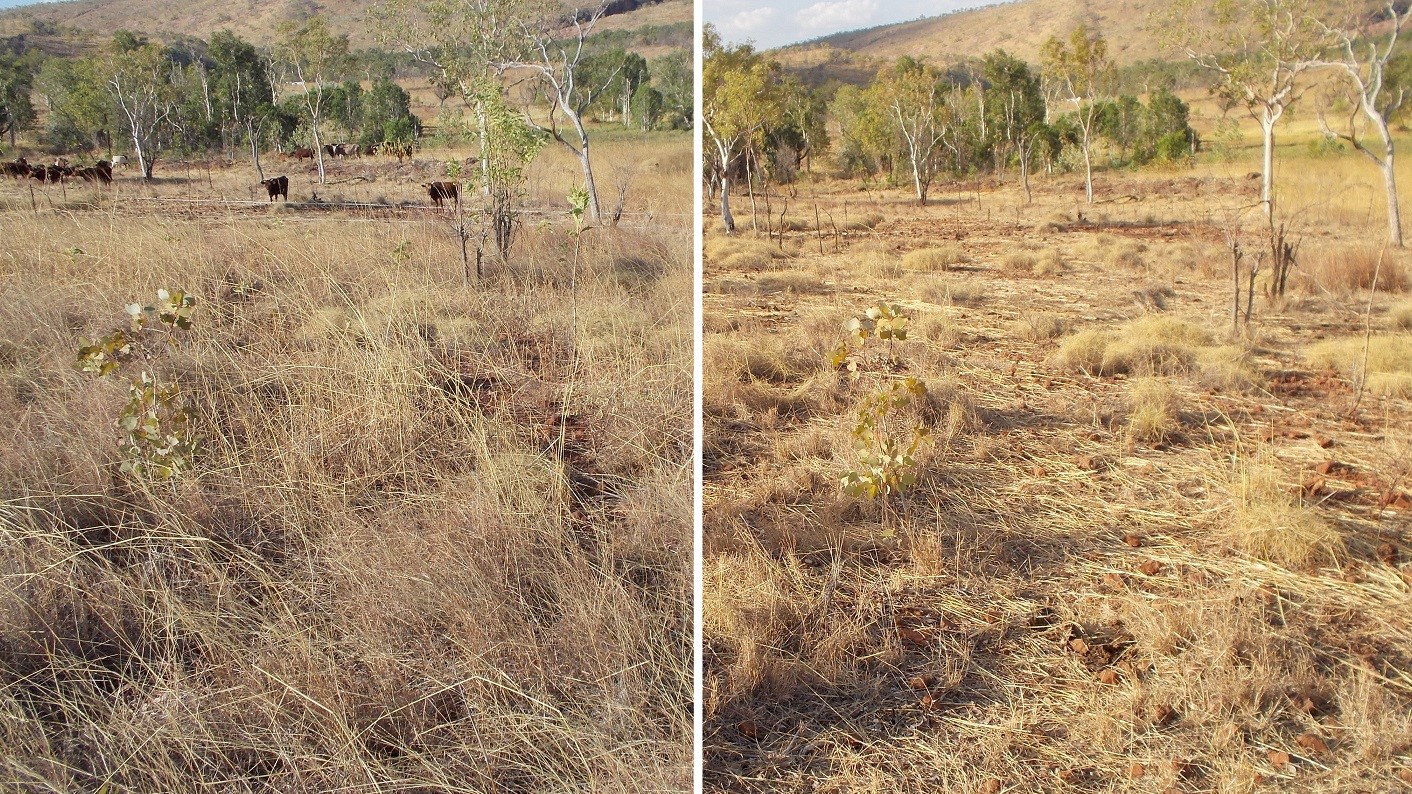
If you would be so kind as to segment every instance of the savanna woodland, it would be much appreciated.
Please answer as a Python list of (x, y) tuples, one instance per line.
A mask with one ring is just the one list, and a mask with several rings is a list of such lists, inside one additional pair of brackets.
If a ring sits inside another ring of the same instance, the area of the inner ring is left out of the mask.
[[(691, 784), (692, 273), (691, 4), (678, 0), (575, 8), (547, 0), (385, 0), (327, 4), (107, 1), (23, 8), (0, 15), (0, 407), (6, 429), (0, 445), (0, 790), (20, 792), (408, 792), (681, 791)], [(83, 26), (117, 16), (133, 22), (122, 29)], [(88, 11), (65, 23), (52, 17), (80, 4)]]
[[(703, 83), (705, 225), (704, 740), (706, 789), (745, 792), (1384, 792), (1412, 790), (1412, 279), (1399, 216), (1412, 79), (1406, 3), (1241, 0), (1060, 4), (1025, 1), (763, 52), (707, 31)], [(1014, 45), (964, 58), (938, 57), (957, 29)]]

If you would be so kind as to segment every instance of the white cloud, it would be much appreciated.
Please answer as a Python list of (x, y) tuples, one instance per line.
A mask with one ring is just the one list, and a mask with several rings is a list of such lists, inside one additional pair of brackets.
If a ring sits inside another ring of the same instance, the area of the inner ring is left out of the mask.
[(740, 35), (751, 34), (766, 26), (774, 16), (776, 10), (768, 5), (757, 8), (739, 12), (731, 17), (723, 26), (728, 32)]
[(794, 16), (796, 22), (807, 29), (828, 32), (852, 29), (865, 26), (871, 21), (878, 7), (878, 0), (821, 0), (796, 12)]

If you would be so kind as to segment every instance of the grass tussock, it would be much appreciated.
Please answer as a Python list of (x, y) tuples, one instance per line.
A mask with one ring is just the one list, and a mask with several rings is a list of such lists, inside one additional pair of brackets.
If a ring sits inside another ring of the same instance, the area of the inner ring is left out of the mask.
[(955, 246), (945, 246), (919, 249), (908, 252), (903, 258), (902, 265), (907, 270), (926, 272), (945, 272), (953, 265), (968, 262), (968, 258), (960, 248)]
[(713, 236), (707, 238), (703, 248), (704, 256), (724, 269), (735, 271), (758, 272), (769, 268), (773, 260), (784, 256), (784, 252), (771, 242), (742, 236)]
[(1412, 332), (1412, 301), (1397, 304), (1390, 308), (1388, 315), (1390, 325), (1393, 329)]
[(1309, 348), (1305, 357), (1313, 367), (1336, 370), (1353, 381), (1362, 383), (1369, 392), (1377, 395), (1404, 398), (1412, 397), (1412, 338), (1402, 335), (1373, 335), (1366, 340), (1357, 337), (1331, 340), (1319, 343)]
[(1284, 566), (1295, 567), (1336, 563), (1345, 554), (1345, 544), (1338, 529), (1312, 509), (1303, 505), (1289, 495), (1291, 489), (1280, 480), (1278, 470), (1269, 461), (1241, 461), (1234, 485), (1234, 512), (1226, 534), (1231, 544), (1250, 556)]
[(1397, 293), (1407, 291), (1412, 280), (1405, 255), (1382, 246), (1365, 244), (1352, 244), (1314, 249), (1301, 258), (1290, 279), (1298, 289), (1308, 294), (1324, 294), (1345, 295), (1353, 291), (1372, 289), (1376, 281), (1377, 291), (1385, 293)]
[(1127, 243), (1111, 247), (1107, 254), (1106, 263), (1112, 267), (1136, 271), (1145, 271), (1147, 267), (1147, 260), (1145, 255), (1147, 251), (1147, 246), (1140, 243)]
[(1212, 345), (1212, 338), (1208, 332), (1193, 324), (1176, 318), (1160, 315), (1149, 315), (1129, 323), (1119, 330), (1087, 329), (1065, 338), (1061, 343), (1055, 361), (1062, 368), (1085, 372), (1091, 375), (1138, 374), (1179, 374), (1189, 371), (1196, 361), (1198, 349)]
[(1128, 435), (1131, 440), (1147, 443), (1162, 443), (1170, 440), (1180, 428), (1180, 411), (1181, 401), (1175, 386), (1170, 380), (1153, 377), (1141, 377), (1133, 380), (1129, 387), (1130, 397), (1130, 410), (1128, 420)]
[(1043, 341), (1057, 338), (1063, 336), (1068, 331), (1068, 321), (1062, 316), (1044, 312), (1027, 312), (1014, 324), (1014, 333), (1021, 338), (1030, 341)]

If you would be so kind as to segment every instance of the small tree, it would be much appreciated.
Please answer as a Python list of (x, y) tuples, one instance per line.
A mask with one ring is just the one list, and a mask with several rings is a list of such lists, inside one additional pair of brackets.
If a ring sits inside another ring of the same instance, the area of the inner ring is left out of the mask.
[(1092, 142), (1100, 116), (1103, 101), (1112, 95), (1115, 68), (1107, 56), (1107, 40), (1081, 23), (1072, 30), (1066, 41), (1052, 36), (1045, 42), (1042, 49), (1045, 74), (1055, 88), (1060, 101), (1075, 106), (1074, 120), (1079, 132), (1079, 141), (1085, 165), (1085, 196), (1088, 203), (1093, 203), (1092, 156)]
[(263, 171), (259, 162), (260, 140), (274, 114), (274, 90), (269, 65), (254, 46), (225, 29), (212, 35), (208, 52), (213, 63), (210, 91), (223, 138), (228, 144), (243, 132), (250, 149), (253, 164), (263, 178)]
[(985, 56), (983, 63), (984, 80), (989, 84), (989, 98), (986, 113), (989, 117), (988, 130), (1003, 151), (1007, 149), (1015, 154), (1028, 203), (1032, 199), (1029, 177), (1029, 167), (1036, 143), (1041, 137), (1045, 110), (1041, 79), (1031, 71), (1027, 63), (1010, 55), (1003, 50), (998, 50)]
[[(1319, 117), (1325, 131), (1344, 140), (1378, 167), (1382, 173), (1386, 192), (1388, 235), (1390, 244), (1399, 248), (1404, 246), (1400, 220), (1400, 210), (1395, 171), (1395, 144), (1389, 128), (1389, 119), (1401, 110), (1412, 83), (1408, 79), (1406, 55), (1401, 70), (1393, 59), (1401, 29), (1412, 16), (1412, 6), (1399, 11), (1395, 3), (1390, 2), (1384, 7), (1388, 26), (1386, 34), (1378, 35), (1359, 18), (1348, 21), (1344, 26), (1328, 30), (1338, 43), (1341, 57), (1327, 62), (1342, 72), (1352, 95), (1354, 107), (1343, 130), (1335, 131), (1330, 129), (1321, 110)], [(1359, 113), (1376, 132), (1381, 142), (1381, 152), (1374, 151), (1366, 142), (1357, 122)]]
[(326, 175), (321, 128), (328, 109), (328, 89), (325, 84), (337, 82), (348, 67), (349, 40), (346, 34), (335, 36), (329, 31), (323, 18), (315, 16), (308, 19), (303, 26), (296, 29), (287, 27), (284, 31), (285, 37), (276, 47), (276, 58), (304, 88), (300, 101), (311, 123), (311, 130), (320, 183), (326, 183)]
[(15, 145), (17, 132), (33, 125), (37, 118), (31, 100), (33, 87), (34, 69), (27, 59), (17, 55), (0, 54), (0, 135), (8, 135), (12, 149)]
[(778, 65), (764, 60), (749, 44), (726, 47), (712, 26), (707, 25), (703, 47), (702, 100), (704, 130), (711, 146), (707, 154), (710, 174), (720, 192), (722, 221), (727, 233), (734, 233), (735, 225), (729, 203), (732, 172), (736, 161), (763, 133), (769, 119), (780, 117), (777, 91)]
[[(587, 211), (590, 224), (597, 224), (600, 219), (599, 201), (590, 152), (590, 137), (585, 126), (584, 114), (592, 98), (593, 91), (582, 91), (580, 68), (586, 59), (585, 44), (596, 23), (606, 10), (606, 2), (585, 14), (573, 13), (573, 35), (565, 41), (560, 39), (561, 21), (557, 13), (549, 12), (520, 22), (519, 27), (530, 57), (525, 60), (503, 62), (497, 65), (502, 70), (523, 68), (536, 75), (550, 103), (543, 122), (536, 121), (528, 106), (525, 111), (527, 121), (573, 154), (580, 164), (588, 197)], [(568, 138), (559, 121), (561, 115), (573, 129), (573, 139)]]
[(158, 131), (174, 114), (176, 98), (171, 78), (174, 67), (161, 47), (151, 44), (129, 45), (129, 37), (122, 36), (120, 31), (109, 51), (106, 62), (106, 83), (110, 95), (118, 110), (134, 149), (143, 179), (151, 179), (158, 142)]
[(1160, 24), (1190, 58), (1218, 75), (1219, 80), (1213, 91), (1228, 104), (1243, 106), (1261, 127), (1263, 144), (1261, 201), (1268, 220), (1274, 217), (1273, 183), (1275, 127), (1288, 107), (1297, 100), (1304, 87), (1300, 82), (1301, 75), (1316, 67), (1330, 40), (1317, 15), (1319, 0), (1175, 0)]

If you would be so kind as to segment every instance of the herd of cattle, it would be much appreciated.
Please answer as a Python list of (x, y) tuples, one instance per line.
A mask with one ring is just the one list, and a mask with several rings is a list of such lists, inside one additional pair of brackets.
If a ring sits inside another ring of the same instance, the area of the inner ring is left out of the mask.
[[(378, 155), (388, 157), (396, 157), (400, 163), (405, 159), (411, 158), (415, 151), (415, 143), (385, 141), (376, 145), (360, 146), (356, 144), (342, 143), (325, 144), (322, 148), (325, 156), (331, 158), (342, 158)], [(288, 156), (294, 159), (314, 159), (315, 149), (302, 147), (291, 151)]]
[(59, 158), (50, 164), (30, 164), (24, 156), (13, 161), (0, 163), (0, 173), (15, 179), (28, 177), (40, 182), (59, 183), (76, 176), (87, 182), (96, 182), (107, 184), (112, 182), (114, 164), (126, 165), (126, 158), (118, 157), (113, 161), (101, 160), (92, 166), (82, 167), (75, 167), (64, 158)]
[[(101, 160), (91, 166), (75, 167), (65, 158), (58, 158), (51, 164), (31, 164), (24, 156), (12, 161), (0, 163), (0, 173), (17, 180), (28, 177), (42, 183), (61, 183), (76, 176), (85, 182), (112, 183), (114, 165), (125, 166), (129, 162), (125, 156), (116, 156), (112, 161)], [(447, 180), (422, 184), (434, 206), (441, 208), (448, 204), (455, 206), (459, 200), (458, 184)], [(267, 191), (270, 203), (278, 197), (288, 202), (289, 178), (285, 174), (260, 181)], [(334, 154), (333, 151), (357, 151), (357, 147), (347, 144), (331, 144), (326, 147), (331, 156), (343, 157), (349, 154)], [(312, 150), (298, 149), (290, 154), (295, 158), (313, 157)], [(382, 154), (381, 147), (374, 147), (371, 153)], [(472, 164), (477, 161), (473, 158), (465, 162)]]

